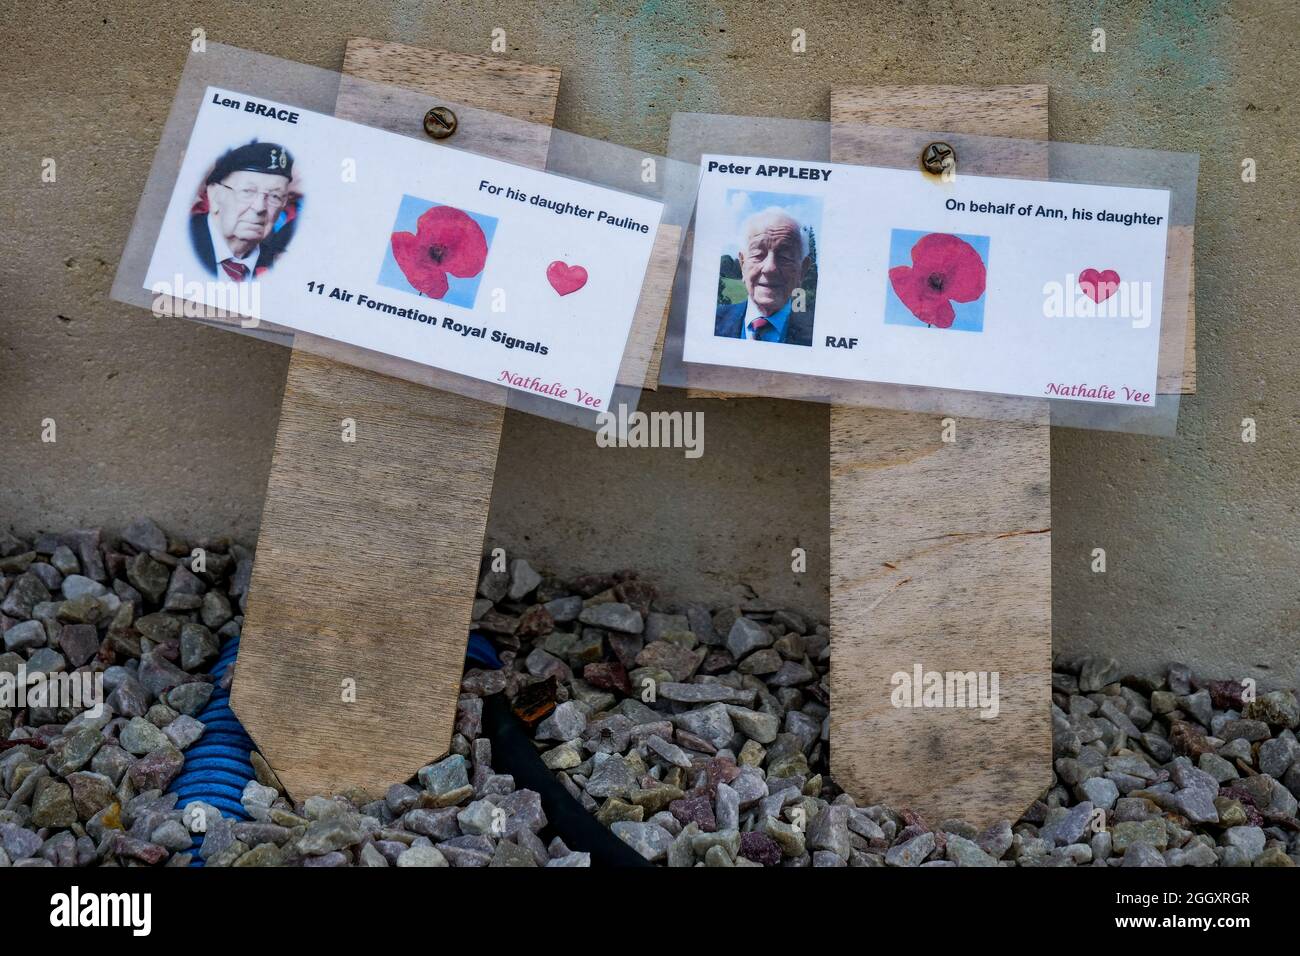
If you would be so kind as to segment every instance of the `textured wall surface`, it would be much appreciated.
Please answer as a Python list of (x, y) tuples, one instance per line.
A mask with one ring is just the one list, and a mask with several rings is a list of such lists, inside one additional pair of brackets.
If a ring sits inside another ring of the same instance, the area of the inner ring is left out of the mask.
[[(1157, 667), (1169, 660), (1291, 684), (1300, 663), (1297, 383), (1295, 188), (1287, 166), (1297, 154), (1297, 32), (1287, 3), (1149, 3), (772, 4), (649, 2), (639, 4), (424, 3), (324, 0), (309, 5), (138, 1), (129, 5), (0, 3), (0, 144), (0, 524), (21, 532), (93, 523), (113, 526), (145, 512), (179, 533), (256, 535), (287, 359), (285, 351), (239, 336), (154, 317), (109, 301), (108, 290), (195, 26), (213, 39), (336, 69), (347, 37), (355, 34), (487, 54), (492, 28), (505, 27), (511, 57), (563, 67), (557, 126), (662, 152), (674, 109), (825, 118), (832, 84), (1050, 83), (1054, 139), (1196, 151), (1202, 155), (1196, 250), (1200, 391), (1184, 401), (1176, 440), (1058, 430), (1053, 437), (1054, 611), (1057, 648), (1063, 652), (1106, 651), (1132, 665)], [(826, 409), (745, 400), (707, 407), (706, 455), (694, 462), (669, 449), (597, 453), (588, 434), (508, 417), (489, 535), (559, 569), (637, 566), (680, 592), (722, 599), (742, 581), (761, 594), (826, 613)], [(808, 574), (789, 573), (793, 546), (809, 548)], [(57, 158), (58, 183), (40, 183), (42, 158)], [(1088, 570), (1093, 547), (1107, 548), (1108, 573)], [(1258, 421), (1259, 441), (1240, 442), (1241, 418)], [(1257, 159), (1259, 182), (1241, 183), (1240, 162)], [(807, 30), (808, 52), (791, 54), (790, 31)], [(39, 442), (43, 418), (57, 420), (58, 442)], [(682, 406), (680, 394), (646, 398), (646, 407)], [(1090, 51), (1092, 28), (1106, 29), (1107, 53)], [(744, 492), (760, 482), (771, 492), (760, 504)]]

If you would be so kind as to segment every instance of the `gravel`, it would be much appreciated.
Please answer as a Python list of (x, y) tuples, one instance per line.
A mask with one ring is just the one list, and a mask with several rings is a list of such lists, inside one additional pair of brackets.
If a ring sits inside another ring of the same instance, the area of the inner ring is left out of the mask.
[(253, 554), (228, 540), (183, 542), (141, 517), (116, 539), (97, 528), (41, 535), (34, 542), (0, 534), (0, 671), (83, 671), (102, 676), (107, 702), (100, 717), (56, 707), (0, 708), (0, 866), (185, 866), (198, 856), (209, 866), (585, 867), (592, 861), (551, 832), (538, 795), (493, 768), (490, 741), (480, 735), (483, 695), (503, 690), (512, 701), (527, 690), (528, 706), (518, 708), (548, 769), (587, 810), (645, 859), (661, 866), (1292, 866), (1299, 862), (1300, 706), (1290, 689), (1254, 694), (1248, 681), (1206, 678), (1175, 662), (1161, 675), (1133, 675), (1109, 658), (1058, 659), (1053, 674), (1054, 765), (1051, 785), (1020, 818), (978, 829), (959, 819), (927, 821), (906, 807), (860, 806), (828, 775), (829, 630), (799, 612), (754, 601), (717, 608), (674, 601), (628, 571), (558, 581), (516, 556), (502, 572), (485, 565), (472, 615), (504, 661), (501, 671), (467, 669), (452, 752), (371, 801), (319, 796), (292, 802), (260, 755), (251, 755), (258, 772), (240, 801), (251, 820), (238, 822), (201, 803), (182, 808), (167, 790), (205, 728), (197, 718), (214, 689), (206, 670), (241, 628)]

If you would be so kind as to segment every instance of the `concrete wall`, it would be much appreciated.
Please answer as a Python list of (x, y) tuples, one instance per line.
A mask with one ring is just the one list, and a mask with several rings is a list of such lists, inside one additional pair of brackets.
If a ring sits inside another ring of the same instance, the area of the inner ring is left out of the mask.
[[(202, 25), (210, 38), (337, 69), (346, 37), (356, 34), (486, 54), (492, 27), (506, 27), (511, 57), (563, 67), (558, 126), (662, 152), (674, 109), (826, 118), (831, 84), (1046, 82), (1052, 90), (1052, 136), (1057, 139), (1199, 151), (1202, 170), (1196, 252), (1200, 392), (1184, 402), (1177, 440), (1058, 430), (1053, 437), (1055, 638), (1059, 651), (1106, 651), (1133, 665), (1156, 667), (1175, 657), (1209, 670), (1293, 684), (1300, 659), (1297, 384), (1295, 189), (1289, 166), (1297, 154), (1296, 32), (1286, 2), (1240, 4), (937, 3), (856, 5), (647, 2), (638, 7), (607, 4), (317, 2), (302, 6), (141, 1), (118, 13), (88, 2), (48, 8), (6, 2), (1, 17), (0, 311), (0, 523), (20, 532), (89, 524), (118, 525), (143, 512), (179, 533), (255, 537), (287, 359), (285, 351), (243, 337), (150, 316), (108, 301), (107, 293), (187, 50), (190, 30)], [(746, 400), (707, 406), (706, 456), (691, 463), (672, 451), (595, 452), (590, 435), (510, 416), (489, 527), (491, 538), (535, 555), (558, 570), (638, 566), (677, 592), (721, 600), (743, 581), (762, 595), (826, 613), (826, 409)], [(809, 549), (809, 573), (791, 575), (788, 551), (797, 544)], [(1109, 573), (1092, 575), (1087, 556), (1098, 545), (1108, 550)], [(1259, 161), (1259, 182), (1242, 184), (1238, 166), (1245, 156)], [(788, 37), (797, 26), (808, 32), (808, 53), (791, 55)], [(58, 184), (40, 184), (41, 158), (58, 159)], [(751, 503), (742, 492), (761, 478), (771, 503)], [(1259, 442), (1240, 442), (1240, 420), (1258, 420)], [(58, 421), (58, 443), (39, 442), (42, 418)], [(647, 396), (646, 407), (681, 406), (682, 395)], [(1090, 31), (1106, 29), (1107, 53), (1090, 52)]]

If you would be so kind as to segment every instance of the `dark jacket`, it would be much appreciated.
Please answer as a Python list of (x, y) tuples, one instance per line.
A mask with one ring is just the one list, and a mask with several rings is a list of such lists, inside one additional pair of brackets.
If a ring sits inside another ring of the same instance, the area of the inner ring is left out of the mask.
[[(206, 269), (213, 276), (218, 275), (218, 266), (211, 236), (207, 224), (208, 214), (201, 213), (190, 216), (190, 233), (195, 253)], [(257, 275), (271, 267), (288, 238), (280, 235), (286, 230), (282, 229), (279, 233), (272, 233), (260, 246), (253, 272)]]
[[(715, 336), (743, 338), (743, 326), (747, 305), (747, 300), (735, 304), (719, 306), (716, 313), (715, 324)], [(813, 316), (811, 312), (797, 313), (791, 310), (780, 343), (811, 347), (813, 331)]]

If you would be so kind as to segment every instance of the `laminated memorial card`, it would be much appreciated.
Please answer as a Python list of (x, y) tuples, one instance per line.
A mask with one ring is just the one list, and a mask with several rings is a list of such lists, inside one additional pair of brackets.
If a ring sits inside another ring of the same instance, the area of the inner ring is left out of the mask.
[(653, 199), (423, 141), (246, 93), (208, 85), (203, 94), (143, 280), (159, 312), (234, 314), (242, 326), (296, 330), (595, 412), (609, 409), (664, 205)]
[(683, 363), (996, 395), (1146, 407), (1155, 406), (1170, 207), (1170, 190), (966, 175), (936, 177), (905, 169), (708, 154), (702, 156), (682, 355)]

